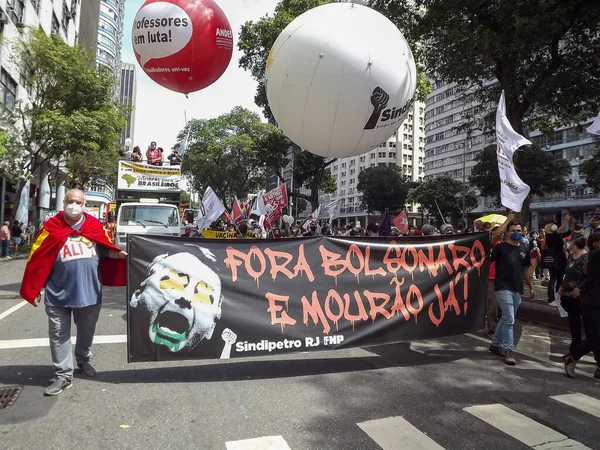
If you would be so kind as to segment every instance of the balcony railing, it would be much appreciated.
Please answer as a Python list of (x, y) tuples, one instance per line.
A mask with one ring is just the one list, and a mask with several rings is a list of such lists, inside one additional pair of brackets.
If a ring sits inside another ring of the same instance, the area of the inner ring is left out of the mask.
[(532, 201), (534, 203), (541, 202), (541, 203), (562, 201), (575, 200), (589, 200), (598, 199), (600, 203), (600, 194), (567, 194), (563, 193), (547, 196), (540, 197), (538, 196), (533, 196)]

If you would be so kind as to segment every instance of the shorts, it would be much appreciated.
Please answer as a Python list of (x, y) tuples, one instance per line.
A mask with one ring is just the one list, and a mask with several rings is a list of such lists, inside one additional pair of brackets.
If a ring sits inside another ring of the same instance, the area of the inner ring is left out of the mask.
[(21, 237), (11, 237), (11, 240), (14, 245), (19, 245), (21, 242)]

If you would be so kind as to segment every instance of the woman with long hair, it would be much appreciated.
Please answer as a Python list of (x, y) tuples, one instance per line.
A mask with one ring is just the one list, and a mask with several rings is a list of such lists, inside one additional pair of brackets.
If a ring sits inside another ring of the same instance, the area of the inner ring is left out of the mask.
[(581, 297), (581, 311), (586, 338), (577, 344), (571, 346), (570, 354), (563, 356), (565, 371), (568, 377), (574, 378), (575, 374), (575, 368), (577, 361), (587, 354), (593, 352), (597, 366), (594, 375), (595, 378), (600, 379), (600, 232), (596, 232), (589, 237), (588, 246), (589, 252), (587, 256), (588, 261), (587, 266), (587, 270), (584, 282), (579, 287), (575, 288), (571, 291), (573, 298)]
[(570, 353), (582, 340), (582, 313), (580, 293), (586, 278), (588, 259), (588, 254), (586, 246), (587, 240), (583, 237), (580, 238), (570, 241), (569, 245), (570, 253), (561, 287), (559, 289), (558, 293), (560, 297), (561, 305), (568, 314), (569, 327), (571, 335)]

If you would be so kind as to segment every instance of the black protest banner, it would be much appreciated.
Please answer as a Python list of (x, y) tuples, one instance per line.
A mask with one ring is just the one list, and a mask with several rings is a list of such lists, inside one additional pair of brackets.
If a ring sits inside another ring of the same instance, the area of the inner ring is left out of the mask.
[(228, 358), (384, 344), (464, 333), (482, 328), (485, 314), (486, 286), (488, 275), (489, 234), (482, 234), (405, 238), (346, 238), (328, 237), (270, 240), (195, 240), (150, 236), (131, 236), (129, 245), (128, 302), (128, 358), (130, 362), (187, 359)]

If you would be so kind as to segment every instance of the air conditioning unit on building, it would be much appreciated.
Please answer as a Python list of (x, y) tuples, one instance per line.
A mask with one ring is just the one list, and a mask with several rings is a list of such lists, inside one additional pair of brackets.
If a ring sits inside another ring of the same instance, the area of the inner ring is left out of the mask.
[(17, 27), (22, 28), (26, 26), (25, 23), (24, 16), (22, 15), (18, 17), (16, 24)]

